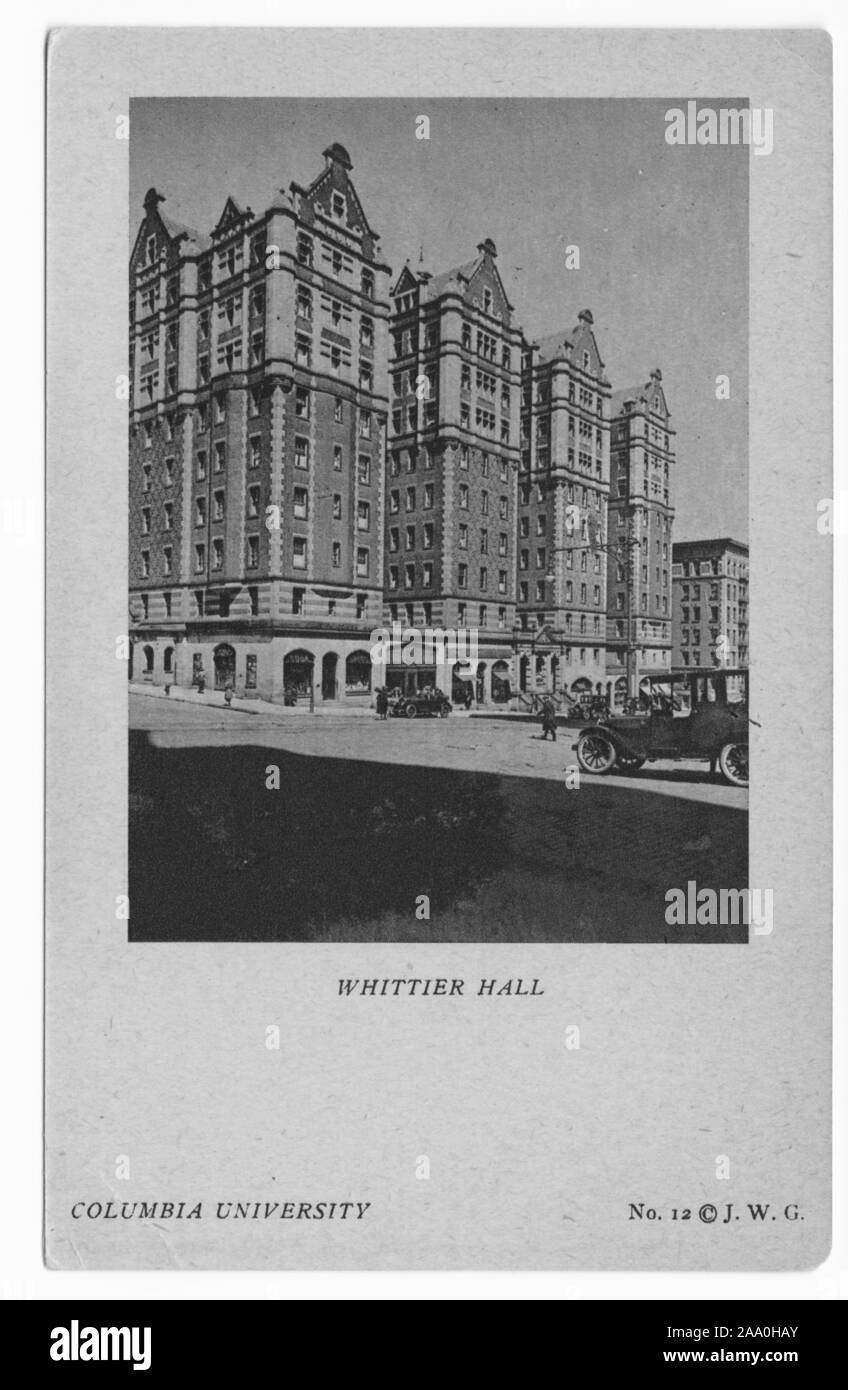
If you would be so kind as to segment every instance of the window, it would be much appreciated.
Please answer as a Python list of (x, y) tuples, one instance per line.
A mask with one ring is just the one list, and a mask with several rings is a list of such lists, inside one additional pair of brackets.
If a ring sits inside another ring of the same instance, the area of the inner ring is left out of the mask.
[(224, 470), (226, 462), (226, 445), (224, 441), (217, 441), (214, 446), (215, 454), (215, 471), (220, 472)]
[(389, 590), (396, 590), (398, 586), (398, 578), (399, 572), (397, 566), (390, 566), (388, 572)]
[(172, 571), (172, 562), (173, 552), (171, 546), (166, 546), (163, 551), (164, 569), (164, 574), (167, 576), (171, 575)]
[(261, 461), (261, 437), (257, 435), (250, 438), (249, 443), (249, 466), (252, 468), (258, 468)]
[(294, 537), (293, 542), (293, 567), (299, 569), (305, 569), (307, 562), (307, 542), (305, 537)]
[(198, 450), (196, 461), (196, 477), (199, 482), (206, 478), (207, 470), (207, 454), (206, 450)]
[(462, 562), (458, 567), (458, 588), (467, 588), (468, 576), (468, 565)]
[(366, 530), (370, 529), (370, 503), (366, 501), (359, 501), (357, 508), (357, 525), (359, 530)]
[(195, 526), (201, 526), (206, 524), (206, 498), (201, 496), (196, 499), (195, 512)]
[(499, 503), (499, 516), (502, 521), (508, 519), (508, 498), (505, 496), (501, 496)]
[(374, 337), (373, 321), (368, 316), (362, 316), (360, 323), (360, 346), (369, 349), (373, 347)]
[(359, 454), (358, 467), (359, 482), (363, 484), (370, 484), (371, 478), (371, 461), (370, 456), (363, 454)]
[(422, 581), (423, 587), (432, 587), (433, 583), (433, 564), (430, 560), (423, 563)]
[(432, 523), (425, 523), (423, 531), (423, 545), (425, 549), (432, 548), (434, 543), (434, 527)]
[(369, 575), (370, 561), (370, 552), (368, 548), (364, 547), (357, 548), (356, 572), (358, 577), (365, 577)]
[(416, 534), (416, 529), (414, 525), (408, 525), (405, 530), (405, 547), (407, 551), (414, 550), (415, 548)]
[(150, 550), (142, 550), (141, 555), (141, 567), (142, 577), (148, 578), (150, 574)]
[(304, 418), (308, 419), (310, 416), (310, 391), (306, 388), (300, 387), (296, 387), (295, 394), (295, 415), (300, 418)]
[(469, 499), (469, 490), (467, 484), (461, 484), (459, 488), (459, 499), (458, 506), (463, 509), (468, 509)]
[(406, 490), (406, 497), (405, 502), (407, 511), (411, 511), (415, 510), (416, 502), (416, 491), (415, 487), (408, 487)]
[(212, 569), (219, 572), (223, 567), (224, 554), (223, 541), (219, 538), (215, 538), (212, 543)]
[(332, 560), (332, 566), (338, 569), (341, 565), (341, 544), (337, 541), (333, 541), (331, 550)]
[(306, 470), (309, 466), (309, 440), (301, 436), (295, 436), (295, 467)]
[(375, 283), (373, 274), (368, 269), (363, 269), (361, 277), (361, 288), (363, 296), (368, 299), (373, 299)]
[(171, 531), (173, 524), (173, 504), (169, 502), (164, 504), (164, 531)]
[(259, 537), (256, 535), (251, 535), (247, 537), (247, 545), (246, 566), (250, 569), (257, 568), (259, 563)]
[(152, 468), (150, 464), (145, 464), (142, 469), (143, 481), (143, 492), (149, 492), (151, 487), (151, 482)]
[(391, 490), (389, 496), (389, 507), (390, 513), (397, 513), (400, 509), (400, 494), (398, 490)]
[(424, 496), (423, 505), (425, 509), (431, 509), (434, 504), (434, 489), (433, 484), (426, 484), (424, 488)]
[(204, 571), (206, 566), (205, 549), (205, 544), (197, 544), (195, 547), (195, 572), (200, 572)]
[(481, 528), (479, 537), (481, 553), (485, 554), (488, 553), (488, 530), (485, 528)]
[(303, 233), (299, 233), (297, 239), (297, 259), (299, 263), (308, 266), (312, 266), (313, 262), (313, 246), (312, 239), (307, 235)]
[(309, 366), (311, 363), (311, 340), (308, 336), (299, 333), (295, 335), (295, 360), (300, 365)]
[(305, 590), (295, 586), (292, 591), (292, 613), (295, 615), (302, 615), (304, 611)]
[(488, 618), (488, 613), (487, 606), (481, 604), (479, 607), (479, 616), (478, 625), (482, 628), (487, 626)]
[(340, 423), (343, 421), (343, 402), (340, 398), (336, 398), (334, 402), (334, 423)]
[(359, 413), (359, 436), (362, 438), (371, 439), (371, 411), (364, 410)]
[(459, 548), (467, 549), (468, 543), (468, 525), (463, 523), (459, 525), (458, 536), (458, 542)]
[(259, 416), (261, 407), (261, 389), (257, 387), (250, 390), (249, 395), (249, 404), (251, 416)]
[(217, 393), (214, 398), (215, 422), (219, 424), (225, 422), (226, 418), (226, 393)]
[(247, 513), (249, 517), (254, 518), (259, 515), (261, 493), (259, 485), (253, 485), (248, 488), (248, 506)]
[(485, 566), (481, 566), (479, 572), (479, 588), (484, 591), (488, 586), (488, 568)]
[(223, 491), (216, 491), (213, 495), (213, 517), (215, 521), (221, 521), (224, 519), (225, 495)]

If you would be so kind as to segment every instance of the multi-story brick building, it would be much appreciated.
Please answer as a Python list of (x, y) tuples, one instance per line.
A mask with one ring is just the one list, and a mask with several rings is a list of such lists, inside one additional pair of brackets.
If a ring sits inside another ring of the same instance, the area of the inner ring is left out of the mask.
[(675, 461), (674, 436), (660, 370), (655, 368), (644, 386), (613, 392), (610, 455), (610, 492), (607, 535), (608, 614), (606, 667), (610, 691), (618, 704), (628, 695), (635, 696), (645, 677), (670, 668), (672, 649), (671, 557), (674, 510), (671, 499)]
[(380, 622), (382, 604), (389, 270), (352, 183), (350, 157), (338, 143), (325, 151), (325, 167), (307, 188), (293, 182), (260, 216), (227, 198), (220, 220), (208, 237), (177, 224), (161, 212), (162, 195), (150, 189), (130, 264), (130, 611), (134, 677), (190, 685), (201, 673), (219, 689), (229, 682), (264, 697), (282, 698), (286, 686), (327, 700), (368, 698), (371, 684), (369, 634)]
[(748, 586), (749, 554), (747, 545), (729, 538), (716, 538), (674, 543), (672, 558), (674, 665), (695, 667), (717, 665), (748, 666)]
[(495, 244), (485, 239), (473, 261), (437, 276), (405, 266), (392, 291), (389, 442), (385, 536), (385, 621), (410, 627), (477, 630), (479, 655), (473, 668), (445, 660), (410, 671), (390, 666), (385, 676), (390, 685), (435, 683), (455, 698), (462, 698), (470, 681), (478, 702), (507, 701), (511, 688), (512, 629), (515, 616), (515, 569), (521, 336), (497, 268)]
[(571, 696), (602, 693), (606, 674), (606, 566), (600, 545), (605, 534), (609, 481), (609, 386), (595, 336), (591, 311), (583, 310), (573, 331), (523, 345), (518, 531), (518, 624), (515, 635), (516, 676), (519, 692), (562, 691)]

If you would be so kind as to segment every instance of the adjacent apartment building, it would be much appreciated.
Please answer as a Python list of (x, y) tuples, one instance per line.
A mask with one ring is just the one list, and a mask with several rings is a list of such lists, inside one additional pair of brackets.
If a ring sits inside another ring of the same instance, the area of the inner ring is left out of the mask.
[(609, 415), (611, 392), (596, 339), (591, 311), (582, 310), (573, 329), (536, 342), (524, 341), (522, 359), (521, 459), (518, 518), (518, 623), (515, 638), (516, 681), (519, 692), (567, 690), (570, 695), (602, 693), (606, 675), (606, 564), (602, 546), (605, 537), (609, 486)]
[(697, 667), (718, 665), (746, 667), (749, 663), (748, 640), (748, 588), (749, 554), (747, 544), (729, 538), (715, 538), (675, 543), (673, 549), (673, 603), (674, 665)]
[(636, 695), (645, 678), (672, 666), (672, 588), (671, 583), (674, 473), (675, 467), (674, 434), (659, 368), (655, 368), (644, 385), (612, 393), (610, 458), (610, 490), (607, 532), (608, 612), (606, 642), (606, 672), (615, 702)]
[(371, 698), (369, 635), (382, 618), (384, 473), (387, 425), (387, 369), (390, 272), (351, 179), (351, 158), (340, 144), (324, 151), (324, 167), (306, 187), (294, 182), (259, 216), (228, 197), (217, 225), (207, 236), (175, 223), (162, 212), (163, 195), (150, 189), (130, 264), (130, 601), (133, 676), (188, 685), (202, 676), (218, 689), (230, 684), (268, 698), (282, 699), (286, 690), (329, 700)]
[(512, 636), (516, 607), (516, 523), (521, 357), (521, 335), (497, 268), (495, 243), (485, 238), (469, 262), (437, 275), (405, 265), (392, 291), (389, 370), (390, 400), (385, 555), (385, 622), (391, 626), (476, 630), (478, 649), (474, 663), (437, 660), (413, 670), (394, 665), (386, 669), (387, 684), (404, 688), (434, 683), (455, 699), (465, 699), (469, 683), (478, 703), (510, 699)]

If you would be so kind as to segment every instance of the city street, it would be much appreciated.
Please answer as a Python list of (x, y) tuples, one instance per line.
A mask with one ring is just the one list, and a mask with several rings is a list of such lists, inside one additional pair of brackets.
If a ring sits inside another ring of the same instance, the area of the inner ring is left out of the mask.
[[(579, 789), (566, 788), (566, 770), (575, 767), (575, 729), (559, 728), (557, 744), (542, 741), (534, 724), (466, 718), (395, 720), (306, 713), (252, 714), (226, 710), (212, 695), (209, 707), (134, 695), (130, 696), (130, 844), (132, 937), (142, 939), (614, 941), (727, 941), (744, 939), (745, 929), (669, 927), (665, 920), (665, 891), (694, 879), (700, 887), (742, 887), (747, 881), (747, 793), (710, 777), (705, 764), (650, 764), (635, 776), (581, 777)], [(414, 900), (423, 893), (431, 900), (431, 919), (417, 920)], [(269, 785), (268, 767), (279, 768), (278, 787)]]

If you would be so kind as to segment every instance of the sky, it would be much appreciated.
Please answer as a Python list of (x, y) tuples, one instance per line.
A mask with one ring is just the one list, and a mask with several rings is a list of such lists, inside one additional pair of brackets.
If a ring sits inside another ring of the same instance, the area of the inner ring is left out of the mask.
[[(353, 162), (352, 178), (370, 225), (380, 235), (383, 258), (397, 275), (407, 259), (435, 274), (475, 258), (477, 243), (490, 236), (498, 248), (497, 264), (518, 323), (532, 339), (574, 328), (580, 309), (592, 310), (598, 344), (613, 390), (645, 384), (653, 367), (660, 367), (676, 439), (677, 469), (673, 490), (676, 541), (725, 535), (748, 540), (747, 396), (748, 316), (748, 150), (743, 146), (678, 146), (665, 143), (665, 111), (686, 101), (672, 96), (663, 100), (451, 99), (135, 99), (131, 105), (130, 176), (130, 243), (138, 232), (145, 190), (154, 185), (165, 197), (164, 214), (208, 234), (217, 222), (228, 195), (259, 213), (293, 180), (307, 186), (323, 168), (322, 151), (334, 141), (345, 145)], [(429, 116), (430, 140), (416, 140), (416, 117)], [(703, 98), (699, 106), (742, 105), (738, 98)], [(729, 399), (716, 399), (716, 378), (729, 376)], [(579, 269), (566, 268), (567, 247), (579, 247)]]

